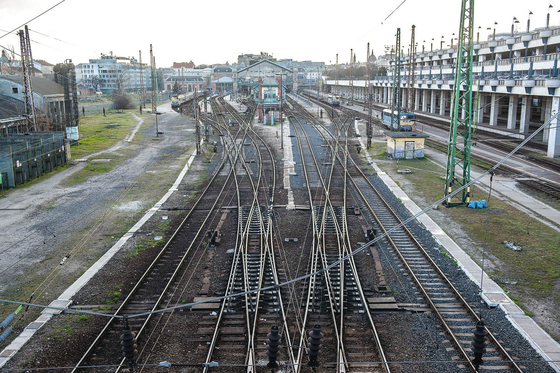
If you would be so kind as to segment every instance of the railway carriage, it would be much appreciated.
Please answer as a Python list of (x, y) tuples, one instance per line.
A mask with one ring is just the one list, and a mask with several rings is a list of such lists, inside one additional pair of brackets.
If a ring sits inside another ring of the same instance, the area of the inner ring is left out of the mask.
[(337, 96), (331, 93), (323, 93), (311, 90), (303, 90), (303, 93), (307, 96), (314, 98), (318, 98), (319, 100), (328, 104), (332, 106), (339, 106), (340, 104), (340, 98)]
[(194, 97), (194, 92), (188, 92), (188, 93), (180, 95), (176, 95), (172, 96), (171, 101), (171, 107), (174, 108), (178, 108), (184, 103), (190, 100)]
[[(414, 113), (406, 112), (400, 112), (400, 119), (400, 123), (401, 131), (411, 131), (416, 129), (415, 121), (415, 117)], [(392, 119), (399, 116), (399, 112), (397, 111), (392, 112), (391, 109), (384, 109), (382, 113), (383, 117), (383, 124), (391, 130), (396, 132), (398, 129), (395, 123), (392, 126)]]

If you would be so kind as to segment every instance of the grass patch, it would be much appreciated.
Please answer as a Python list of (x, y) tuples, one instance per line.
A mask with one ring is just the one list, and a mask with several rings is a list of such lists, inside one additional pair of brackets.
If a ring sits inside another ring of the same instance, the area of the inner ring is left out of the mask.
[(153, 239), (153, 237), (143, 237), (138, 240), (138, 241), (132, 250), (128, 253), (127, 258), (133, 258), (137, 256), (142, 252), (145, 250), (152, 248), (156, 246), (158, 242)]
[[(560, 277), (560, 236), (555, 230), (543, 224), (494, 196), (490, 196), (488, 209), (471, 209), (462, 207), (448, 208), (441, 208), (440, 212), (444, 214), (459, 225), (476, 247), (464, 248), (468, 252), (478, 252), (478, 248), (485, 250), (492, 258), (495, 266), (500, 272), (489, 273), (493, 276), (503, 276), (517, 281), (513, 288), (535, 297), (553, 297), (553, 289)], [(427, 159), (413, 160), (385, 161), (380, 166), (394, 178), (400, 180), (404, 190), (422, 209), (443, 197), (445, 181), (445, 169)], [(474, 186), (471, 193), (474, 200), (488, 199), (488, 193), (484, 190)], [(522, 247), (522, 251), (515, 251), (505, 246), (505, 241), (513, 242)], [(403, 176), (397, 174), (397, 169), (409, 168), (414, 173)], [(560, 299), (554, 296), (554, 300), (560, 307)]]
[(110, 289), (108, 292), (109, 299), (106, 302), (106, 304), (116, 304), (119, 300), (121, 296), (121, 291), (122, 285), (117, 285)]
[(119, 141), (125, 138), (132, 128), (136, 123), (136, 119), (128, 112), (121, 113), (116, 111), (108, 111), (106, 116), (99, 114), (86, 116), (80, 119), (80, 136), (79, 145), (73, 145), (71, 148), (71, 154), (73, 159), (79, 159), (92, 154), (109, 148), (114, 145)]

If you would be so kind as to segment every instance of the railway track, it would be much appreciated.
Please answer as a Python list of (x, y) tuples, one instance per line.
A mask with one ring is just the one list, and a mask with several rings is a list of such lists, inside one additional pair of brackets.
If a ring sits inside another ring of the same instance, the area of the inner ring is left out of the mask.
[[(548, 158), (543, 155), (539, 154), (535, 151), (546, 151), (546, 146), (539, 142), (532, 141), (526, 144), (527, 149), (523, 148), (517, 151), (516, 156), (523, 161), (533, 163), (540, 168), (545, 168), (555, 173), (560, 173), (560, 164), (557, 160)], [(489, 147), (502, 151), (506, 154), (510, 152), (519, 144), (519, 140), (503, 136), (497, 136), (491, 132), (487, 132), (482, 128), (477, 128), (476, 137), (473, 141), (473, 145), (479, 142)], [(323, 103), (318, 101), (312, 97), (306, 97), (306, 98), (323, 107), (327, 113), (341, 112), (348, 116), (359, 118), (367, 122), (368, 115), (357, 110), (353, 110), (342, 106), (338, 109), (334, 109)], [(449, 130), (449, 124), (443, 121), (439, 121), (429, 117), (424, 117), (423, 123), (447, 131)], [(505, 174), (520, 177), (532, 177), (531, 175), (523, 174), (519, 169), (502, 165), (499, 167)], [(426, 141), (426, 145), (434, 144), (436, 149), (442, 149), (445, 153), (447, 150), (447, 142), (432, 138)], [(550, 197), (555, 198), (555, 192), (548, 188), (542, 188), (537, 183), (533, 183), (537, 191), (547, 194), (551, 192)], [(385, 128), (379, 118), (373, 117), (372, 120), (373, 125), (381, 128)], [(481, 157), (471, 153), (471, 157), (485, 163), (490, 162), (485, 158)], [(380, 111), (384, 109), (384, 106), (373, 105), (375, 110)], [(417, 117), (422, 117), (420, 112)]]
[[(329, 135), (323, 134), (322, 144), (313, 144), (307, 133), (316, 130), (309, 123), (316, 122), (295, 101), (289, 101), (294, 111), (288, 110), (290, 121), (295, 130), (300, 154), (304, 157), (302, 161), (309, 199), (312, 210), (313, 246), (309, 272), (314, 274), (307, 283), (307, 294), (303, 307), (305, 311), (299, 343), (298, 367), (302, 365), (302, 357), (306, 340), (306, 331), (316, 335), (319, 330), (323, 330), (325, 342), (321, 359), (337, 363), (321, 367), (325, 371), (348, 372), (390, 372), (364, 293), (354, 257), (341, 262), (342, 258), (350, 254), (352, 245), (348, 232), (346, 216), (346, 175), (338, 169), (336, 159), (339, 145), (344, 148), (348, 146), (345, 133), (339, 132), (333, 142)], [(343, 175), (343, 180), (334, 175)], [(342, 138), (343, 146), (337, 142)], [(316, 156), (316, 150), (323, 154)], [(311, 359), (311, 365), (317, 362)]]
[[(369, 372), (476, 371), (478, 365), (470, 348), (475, 328), (488, 335), (481, 369), (503, 372), (534, 371), (529, 363), (519, 363), (492, 333), (492, 324), (482, 325), (486, 320), (481, 312), (464, 299), (418, 238), (376, 189), (371, 177), (362, 172), (355, 158), (355, 145), (350, 139), (352, 116), (335, 114), (327, 124), (318, 121), (294, 100), (287, 105), (294, 155), (302, 187), (297, 197), (307, 200), (292, 213), (276, 202), (281, 191), (277, 186), (275, 151), (267, 144), (275, 140), (270, 129), (268, 140), (262, 137), (266, 127), (256, 132), (252, 126), (253, 111), (240, 113), (219, 97), (211, 100), (212, 114), (207, 121), (219, 135), (219, 161), (198, 197), (192, 201), (179, 227), (132, 290), (94, 341), (73, 371), (113, 372), (137, 364), (134, 370), (147, 370), (163, 361), (171, 361), (185, 372), (345, 372), (362, 373)], [(129, 327), (136, 335), (138, 352), (131, 362), (120, 357), (120, 335)], [(408, 325), (413, 318), (436, 324), (434, 330), (412, 335)], [(281, 236), (298, 224), (307, 226), (300, 229), (301, 243), (285, 243)], [(438, 335), (428, 343), (438, 344), (437, 352), (429, 358), (420, 339), (431, 333)], [(393, 279), (393, 275), (415, 290), (406, 294)], [(410, 362), (397, 357), (401, 350), (418, 360)], [(399, 339), (410, 339), (421, 346), (404, 347)], [(395, 263), (393, 268), (381, 266), (388, 262)], [(278, 286), (295, 279), (302, 279), (284, 286)], [(356, 242), (365, 236), (367, 243)], [(357, 244), (361, 253), (354, 252)]]
[[(220, 307), (206, 358), (208, 365), (214, 359), (244, 366), (239, 371), (253, 372), (258, 361), (266, 359), (266, 350), (261, 349), (268, 344), (268, 334), (274, 329), (280, 333), (278, 343), (284, 346), (275, 353), (284, 361), (294, 361), (290, 356), (290, 350), (286, 348), (289, 337), (289, 331), (285, 322), (285, 311), (281, 292), (279, 288), (264, 292), (250, 292), (260, 288), (274, 286), (280, 282), (276, 264), (275, 240), (272, 222), (275, 184), (276, 177), (274, 160), (270, 148), (231, 107), (221, 103), (240, 126), (245, 128), (245, 135), (240, 152), (248, 153), (246, 148), (250, 149), (255, 161), (250, 164), (255, 170), (247, 170), (247, 179), (250, 183), (250, 192), (243, 198), (250, 199), (246, 204), (238, 203), (238, 239), (234, 253), (225, 296), (243, 292), (242, 297), (228, 298)], [(245, 139), (249, 140), (254, 145), (246, 147)], [(203, 371), (210, 370), (207, 365)], [(227, 325), (237, 325), (232, 328)], [(273, 182), (268, 184), (267, 179)], [(261, 152), (261, 146), (265, 151)]]
[[(120, 341), (119, 336), (124, 329), (133, 329), (136, 334), (136, 338), (140, 340), (144, 337), (144, 331), (154, 315), (152, 312), (169, 303), (181, 278), (181, 271), (187, 262), (193, 260), (193, 256), (202, 254), (194, 248), (200, 248), (207, 238), (206, 233), (209, 224), (214, 219), (216, 210), (225, 194), (227, 182), (220, 185), (215, 184), (218, 174), (218, 170), (226, 163), (223, 159), (204, 189), (176, 230), (153, 261), (139, 278), (113, 315), (98, 334), (76, 365), (73, 371), (78, 371), (82, 366), (101, 365), (120, 360)], [(125, 359), (121, 359), (121, 366), (125, 363)], [(128, 318), (134, 315), (143, 315), (133, 318)], [(183, 242), (190, 242), (190, 245), (184, 245)], [(233, 175), (229, 172), (228, 179)]]
[[(478, 370), (480, 362), (474, 361), (474, 356), (470, 350), (474, 328), (480, 329), (487, 335), (488, 341), (484, 363), (485, 368), (490, 368), (501, 371), (509, 371), (522, 372), (521, 368), (498, 341), (489, 329), (484, 327), (483, 321), (439, 268), (425, 249), (410, 230), (403, 224), (400, 218), (380, 194), (355, 162), (348, 168), (348, 147), (336, 155), (339, 162), (346, 165), (343, 169), (348, 178), (354, 199), (365, 219), (374, 231), (384, 235), (380, 242), (381, 246), (390, 248), (392, 254), (398, 257), (432, 311), (437, 317), (442, 327), (449, 337), (449, 348), (454, 348), (456, 352), (455, 358), (462, 362), (455, 367), (459, 369), (467, 369), (474, 372)], [(332, 118), (335, 123), (338, 119)]]

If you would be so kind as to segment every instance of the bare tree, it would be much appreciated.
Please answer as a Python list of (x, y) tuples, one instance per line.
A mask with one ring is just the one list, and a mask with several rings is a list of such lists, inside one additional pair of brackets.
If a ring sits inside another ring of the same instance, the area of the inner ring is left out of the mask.
[(89, 81), (89, 85), (90, 83), (94, 90), (96, 92), (98, 91), (100, 86), (103, 82), (103, 80), (97, 75), (95, 75), (88, 79)]

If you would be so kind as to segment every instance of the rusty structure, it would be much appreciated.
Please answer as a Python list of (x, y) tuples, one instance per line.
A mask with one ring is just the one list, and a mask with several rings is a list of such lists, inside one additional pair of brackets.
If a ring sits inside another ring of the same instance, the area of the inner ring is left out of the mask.
[(34, 130), (32, 131), (37, 131), (37, 125), (31, 78), (34, 74), (33, 60), (31, 50), (28, 27), (25, 24), (24, 30), (19, 30), (18, 35), (20, 39), (21, 55), (21, 59), (24, 93), (24, 99), (28, 124), (27, 131)]

